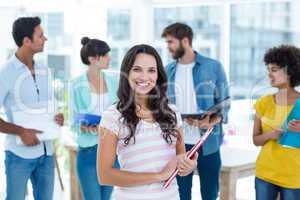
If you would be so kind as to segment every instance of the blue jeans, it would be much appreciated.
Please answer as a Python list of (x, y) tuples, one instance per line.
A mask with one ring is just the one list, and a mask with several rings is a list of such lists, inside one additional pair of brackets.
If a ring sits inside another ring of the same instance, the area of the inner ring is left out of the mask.
[[(203, 156), (202, 149), (201, 147), (198, 152), (199, 156), (198, 157), (198, 163), (197, 168), (199, 173), (200, 183), (200, 190), (202, 198), (202, 200), (216, 200), (218, 196), (219, 190), (219, 179), (220, 175), (221, 163), (220, 150), (215, 153), (209, 155)], [(193, 173), (192, 173), (187, 176), (183, 177), (177, 176), (177, 181), (179, 186), (180, 200), (191, 200), (191, 195), (192, 183)], [(192, 145), (185, 145), (186, 147), (186, 151), (188, 151), (194, 146)]]
[(98, 183), (96, 166), (97, 158), (97, 145), (96, 145), (92, 147), (82, 148), (80, 146), (77, 156), (77, 172), (82, 193), (84, 199), (87, 200), (110, 200), (113, 188), (114, 187), (110, 186), (101, 185)]
[(30, 179), (32, 184), (33, 190), (33, 195), (35, 200), (53, 200), (54, 178), (54, 169), (55, 165), (53, 156), (48, 156), (44, 155), (39, 157), (35, 159), (25, 159), (16, 155), (9, 151), (5, 151), (5, 165), (7, 186), (6, 191), (6, 200), (24, 200), (28, 180)]
[(280, 186), (278, 186), (263, 180), (256, 177), (255, 180), (256, 200), (276, 200), (279, 193), (280, 193), (280, 199), (283, 200), (299, 200), (300, 198), (300, 188), (298, 189), (292, 189), (284, 188)]

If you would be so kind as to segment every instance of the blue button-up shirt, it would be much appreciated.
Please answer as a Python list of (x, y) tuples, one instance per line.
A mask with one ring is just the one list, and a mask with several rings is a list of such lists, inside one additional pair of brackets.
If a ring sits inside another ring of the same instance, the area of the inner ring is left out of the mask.
[[(193, 84), (195, 92), (197, 106), (198, 112), (202, 112), (206, 110), (210, 107), (220, 102), (229, 96), (228, 84), (224, 70), (221, 64), (217, 61), (213, 59), (203, 56), (196, 52), (195, 51), (196, 56), (195, 60), (195, 64), (192, 70), (193, 77)], [(206, 155), (217, 152), (219, 148), (223, 141), (223, 133), (222, 124), (219, 124), (214, 127), (213, 133), (209, 136), (207, 140), (203, 145), (203, 154)], [(168, 97), (171, 103), (176, 104), (175, 83), (177, 61), (173, 61), (175, 62), (170, 63), (166, 68), (168, 79), (168, 92), (167, 90)], [(224, 110), (222, 114), (223, 118), (223, 123), (227, 122), (228, 109)], [(183, 131), (189, 131), (188, 129)], [(198, 130), (201, 132), (204, 130)]]
[[(8, 122), (14, 123), (14, 112), (32, 108), (35, 109), (47, 108), (48, 104), (53, 98), (53, 92), (51, 84), (51, 74), (49, 68), (46, 67), (37, 63), (34, 64), (35, 70), (35, 82), (30, 71), (14, 54), (9, 60), (0, 67), (0, 108), (3, 107)], [(28, 146), (17, 144), (17, 135), (7, 133), (5, 143), (5, 150), (10, 151), (21, 157), (30, 159), (38, 157), (45, 154), (52, 155), (53, 151), (52, 141), (46, 141), (34, 146)]]

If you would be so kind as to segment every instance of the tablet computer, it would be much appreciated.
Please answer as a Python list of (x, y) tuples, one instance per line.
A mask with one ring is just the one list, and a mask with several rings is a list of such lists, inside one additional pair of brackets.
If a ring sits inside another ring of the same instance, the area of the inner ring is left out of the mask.
[(205, 118), (206, 115), (210, 114), (212, 115), (221, 113), (222, 110), (229, 107), (230, 105), (230, 98), (229, 96), (224, 99), (224, 100), (219, 103), (215, 105), (210, 107), (207, 111), (197, 113), (193, 113), (185, 114), (187, 113), (181, 114), (182, 119), (189, 118), (197, 119), (200, 120), (204, 118)]
[(195, 113), (185, 114), (181, 114), (182, 119), (189, 118), (197, 119), (200, 120), (204, 118), (205, 118), (206, 115), (204, 111), (203, 113)]

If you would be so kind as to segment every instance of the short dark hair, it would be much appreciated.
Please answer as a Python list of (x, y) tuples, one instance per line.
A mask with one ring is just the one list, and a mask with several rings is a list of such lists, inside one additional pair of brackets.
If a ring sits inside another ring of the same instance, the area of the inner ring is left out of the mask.
[(161, 37), (167, 37), (165, 36), (170, 35), (176, 38), (177, 39), (181, 40), (185, 37), (187, 37), (189, 40), (190, 45), (192, 45), (193, 35), (193, 31), (191, 27), (186, 24), (177, 22), (168, 26), (164, 29), (162, 34)]
[(14, 21), (12, 30), (12, 34), (15, 42), (18, 47), (21, 47), (23, 44), (23, 40), (26, 36), (27, 37), (32, 40), (35, 27), (36, 27), (41, 24), (41, 19), (38, 17), (21, 17)]
[(110, 48), (107, 43), (101, 40), (95, 39), (91, 39), (87, 37), (83, 37), (81, 40), (81, 44), (83, 45), (80, 52), (82, 62), (87, 65), (91, 64), (90, 63), (88, 59), (88, 57), (104, 56), (104, 55), (110, 51)]
[(289, 82), (291, 87), (295, 87), (300, 85), (300, 49), (294, 46), (290, 45), (282, 45), (275, 47), (271, 48), (265, 53), (264, 57), (264, 61), (266, 65), (271, 64), (275, 64), (279, 66), (281, 68), (285, 68), (286, 72), (289, 77)]

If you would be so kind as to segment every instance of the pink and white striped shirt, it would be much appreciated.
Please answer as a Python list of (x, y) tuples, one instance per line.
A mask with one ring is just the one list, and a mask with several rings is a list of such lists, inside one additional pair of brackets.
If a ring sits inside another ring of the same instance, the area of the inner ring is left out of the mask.
[[(173, 139), (173, 144), (168, 144), (164, 139), (162, 135), (162, 131), (158, 123), (152, 123), (141, 120), (140, 121), (137, 126), (135, 136), (135, 143), (133, 143), (133, 138), (127, 146), (124, 145), (124, 139), (129, 133), (129, 129), (122, 122), (121, 113), (117, 110), (116, 105), (112, 105), (103, 113), (100, 126), (109, 130), (118, 135), (117, 154), (121, 170), (133, 172), (160, 172), (165, 167), (168, 162), (176, 156), (176, 139)], [(115, 199), (120, 200), (179, 200), (179, 193), (176, 179), (167, 189), (163, 189), (163, 182), (156, 183), (132, 187), (115, 187)], [(180, 114), (176, 110), (175, 106), (171, 105), (169, 106), (175, 111), (177, 119), (177, 127), (182, 127), (182, 120)]]

